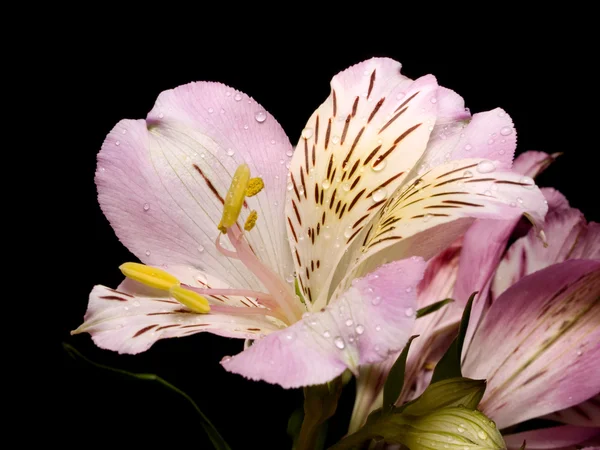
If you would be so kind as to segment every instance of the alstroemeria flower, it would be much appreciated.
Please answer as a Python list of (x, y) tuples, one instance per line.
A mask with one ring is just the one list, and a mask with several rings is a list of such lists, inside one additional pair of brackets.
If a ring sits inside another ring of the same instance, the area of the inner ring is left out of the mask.
[[(502, 429), (535, 418), (541, 417), (566, 424), (507, 436), (506, 441), (510, 448), (518, 448), (526, 438), (528, 448), (559, 448), (582, 443), (600, 434), (600, 372), (596, 363), (600, 353), (600, 226), (596, 223), (587, 223), (581, 212), (571, 207), (563, 196), (555, 190), (543, 188), (550, 208), (543, 226), (548, 242), (542, 243), (533, 230), (517, 240), (507, 251), (503, 252), (512, 230), (502, 230), (508, 223), (480, 222), (471, 227), (460, 244), (431, 260), (419, 288), (419, 298), (432, 291), (422, 290), (421, 286), (432, 273), (434, 278), (427, 286), (446, 286), (446, 291), (437, 291), (436, 295), (446, 295), (475, 281), (483, 294), (479, 300), (485, 302), (479, 317), (473, 316), (469, 326), (474, 329), (470, 343), (465, 344), (463, 374), (468, 377), (489, 380), (486, 393), (480, 405), (481, 410)], [(407, 363), (408, 384), (412, 387), (398, 402), (410, 400), (420, 394), (431, 378), (431, 370), (449, 344), (451, 336), (444, 335), (444, 324), (456, 317), (457, 313), (450, 308), (445, 313), (437, 311), (437, 325), (421, 334), (430, 349), (416, 354)], [(548, 157), (538, 153), (523, 154), (522, 161), (547, 161)], [(365, 405), (355, 408), (354, 428), (365, 414)], [(487, 242), (490, 248), (482, 260), (482, 242)], [(439, 280), (430, 270), (437, 267)], [(421, 327), (427, 317), (414, 328)]]
[[(412, 334), (420, 336), (412, 342), (406, 365), (405, 376), (405, 387), (397, 404), (401, 404), (420, 395), (428, 386), (434, 365), (443, 354), (454, 336), (462, 315), (466, 301), (472, 292), (481, 291), (472, 309), (473, 316), (482, 310), (478, 303), (485, 303), (482, 299), (486, 298), (492, 278), (512, 233), (521, 218), (515, 217), (508, 220), (478, 220), (470, 227), (465, 236), (458, 239), (444, 250), (428, 261), (424, 276), (417, 288), (417, 307), (422, 308), (446, 298), (455, 298), (455, 302), (448, 305), (436, 312), (416, 321)], [(364, 422), (370, 412), (382, 405), (383, 386), (390, 370), (398, 355), (397, 352), (381, 363), (361, 367), (357, 385), (357, 393), (350, 425), (350, 432), (356, 431)], [(556, 157), (540, 152), (530, 152), (521, 155), (515, 159), (512, 170), (522, 175), (524, 180), (532, 180), (553, 161)], [(540, 245), (545, 245), (543, 240), (538, 238)]]
[(92, 291), (85, 321), (75, 332), (89, 332), (98, 346), (126, 353), (143, 352), (159, 339), (207, 331), (221, 335), (255, 340), (245, 351), (221, 362), (228, 371), (288, 387), (324, 383), (349, 368), (356, 373), (359, 365), (380, 361), (405, 344), (415, 319), (415, 291), (425, 266), (419, 257), (381, 265), (414, 255), (429, 258), (460, 235), (474, 218), (516, 218), (526, 213), (534, 222), (542, 222), (546, 210), (542, 195), (531, 180), (509, 170), (517, 138), (510, 118), (500, 109), (470, 117), (460, 96), (438, 85), (431, 74), (414, 81), (400, 74), (400, 63), (387, 59), (371, 59), (348, 69), (333, 77), (331, 94), (310, 118), (294, 151), (282, 129), (268, 113), (246, 95), (218, 83), (192, 83), (162, 93), (146, 120), (123, 120), (110, 132), (100, 152), (96, 176), (100, 205), (119, 238), (145, 265), (128, 263), (121, 267), (129, 278), (115, 291), (99, 285)]

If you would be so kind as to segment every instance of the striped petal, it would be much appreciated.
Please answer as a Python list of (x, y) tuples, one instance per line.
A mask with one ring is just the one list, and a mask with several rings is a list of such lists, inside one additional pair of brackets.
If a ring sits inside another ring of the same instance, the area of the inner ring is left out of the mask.
[(280, 332), (273, 333), (256, 342), (244, 352), (222, 362), (225, 369), (254, 380), (262, 380), (289, 388), (325, 383), (338, 376), (347, 369), (357, 373), (360, 365), (375, 363), (384, 360), (392, 352), (400, 350), (406, 343), (415, 320), (416, 287), (423, 274), (425, 263), (420, 259), (414, 258), (383, 265), (376, 271), (354, 282), (338, 301), (329, 305), (324, 311), (307, 315), (299, 322)]
[[(281, 328), (281, 324), (261, 314), (251, 314), (251, 310), (265, 310), (251, 297), (217, 295), (206, 297), (212, 305), (226, 305), (240, 310), (243, 314), (227, 314), (211, 312), (207, 314), (196, 314), (172, 298), (164, 291), (153, 289), (131, 280), (127, 279), (116, 290), (103, 286), (95, 286), (90, 294), (88, 308), (84, 318), (84, 323), (71, 334), (90, 333), (95, 344), (101, 348), (128, 354), (136, 354), (147, 350), (158, 340), (168, 338), (185, 336), (201, 332), (208, 332), (227, 337), (246, 339), (255, 339)], [(198, 288), (229, 289), (226, 283), (198, 270), (183, 266), (172, 266), (167, 269), (183, 283)]]
[(463, 374), (470, 378), (487, 380), (488, 386), (479, 408), (502, 428), (581, 403), (600, 391), (600, 379), (597, 375), (597, 360), (600, 355), (600, 300), (600, 261), (571, 260), (547, 268), (525, 277), (502, 294), (492, 305), (475, 334), (463, 364)]
[(302, 134), (291, 163), (286, 212), (290, 241), (300, 285), (306, 297), (319, 309), (327, 303), (329, 287), (335, 268), (348, 246), (391, 193), (398, 187), (425, 150), (431, 129), (435, 123), (437, 106), (435, 98), (438, 87), (434, 77), (426, 76), (414, 81), (401, 75), (399, 63), (389, 59), (375, 58), (356, 65), (335, 76), (331, 83), (331, 95), (313, 114)]
[(217, 227), (223, 211), (223, 202), (236, 168), (244, 162), (249, 165), (253, 176), (261, 176), (265, 181), (265, 190), (245, 202), (240, 219), (242, 224), (252, 210), (258, 211), (258, 225), (246, 236), (259, 258), (281, 275), (289, 278), (293, 268), (287, 241), (283, 214), (287, 170), (285, 164), (293, 150), (279, 123), (251, 98), (226, 86), (216, 83), (199, 82), (189, 84), (161, 93), (146, 120), (122, 120), (108, 135), (98, 156), (96, 179), (100, 206), (120, 239), (141, 261), (150, 265), (173, 264), (193, 265), (215, 276), (226, 277), (238, 288), (258, 288), (261, 284), (240, 262), (225, 257), (215, 249), (214, 241), (219, 232)]
[(474, 159), (458, 161), (436, 167), (410, 182), (390, 199), (363, 236), (359, 264), (366, 261), (366, 270), (380, 259), (389, 259), (403, 255), (419, 255), (427, 259), (446, 247), (467, 229), (473, 218), (511, 220), (526, 214), (537, 223), (542, 222), (547, 209), (543, 196), (540, 191), (531, 181), (516, 173), (496, 171), (494, 161)]

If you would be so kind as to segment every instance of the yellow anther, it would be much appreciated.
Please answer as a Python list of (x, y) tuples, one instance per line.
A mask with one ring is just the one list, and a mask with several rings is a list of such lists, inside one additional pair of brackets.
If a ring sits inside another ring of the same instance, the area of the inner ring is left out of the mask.
[(210, 312), (210, 307), (208, 302), (206, 298), (199, 294), (193, 291), (183, 288), (178, 285), (171, 287), (170, 292), (171, 296), (179, 302), (189, 308), (196, 313), (200, 313), (204, 314)]
[(264, 183), (261, 177), (250, 178), (249, 183), (246, 192), (246, 197), (251, 197), (257, 194), (264, 188)]
[(237, 169), (234, 175), (228, 192), (224, 202), (224, 208), (222, 218), (217, 228), (223, 233), (227, 233), (227, 229), (235, 224), (239, 216), (246, 194), (250, 178), (250, 170), (247, 164), (242, 164)]
[(172, 275), (160, 269), (142, 264), (138, 263), (129, 262), (121, 265), (119, 268), (124, 275), (147, 286), (163, 290), (168, 290), (175, 285), (179, 285), (179, 280)]
[(247, 232), (253, 229), (255, 225), (258, 218), (258, 213), (254, 210), (252, 210), (245, 222), (244, 228)]

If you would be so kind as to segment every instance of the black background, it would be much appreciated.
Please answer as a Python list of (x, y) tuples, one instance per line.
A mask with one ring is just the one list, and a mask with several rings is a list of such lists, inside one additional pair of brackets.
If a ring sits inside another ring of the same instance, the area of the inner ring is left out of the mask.
[[(62, 351), (61, 342), (68, 342), (94, 361), (132, 371), (158, 374), (190, 394), (234, 448), (289, 448), (285, 430), (289, 414), (302, 403), (302, 392), (249, 381), (224, 371), (218, 363), (222, 356), (239, 352), (243, 343), (206, 334), (158, 342), (148, 352), (135, 356), (123, 356), (94, 347), (88, 335), (68, 336), (81, 322), (93, 284), (116, 286), (122, 278), (117, 266), (134, 258), (119, 242), (97, 204), (94, 182), (95, 158), (106, 134), (121, 118), (144, 118), (160, 91), (195, 80), (219, 81), (248, 93), (275, 116), (295, 143), (309, 115), (328, 96), (330, 78), (345, 67), (374, 56), (389, 56), (402, 62), (405, 75), (415, 78), (428, 73), (436, 75), (439, 83), (460, 93), (473, 113), (501, 106), (513, 117), (518, 134), (518, 153), (530, 149), (565, 153), (538, 181), (539, 185), (556, 187), (591, 220), (600, 220), (597, 204), (598, 148), (595, 75), (592, 69), (590, 40), (578, 31), (568, 33), (551, 21), (534, 18), (521, 25), (513, 21), (513, 13), (483, 15), (476, 30), (471, 19), (440, 29), (426, 16), (390, 18), (384, 23), (376, 21), (385, 11), (368, 18), (374, 29), (363, 30), (361, 11), (353, 19), (319, 19), (302, 7), (295, 12), (306, 19), (300, 25), (269, 19), (259, 24), (236, 11), (198, 16), (196, 25), (180, 25), (184, 29), (164, 30), (159, 10), (143, 30), (134, 29), (134, 18), (102, 17), (102, 26), (90, 28), (88, 19), (72, 22), (66, 29), (54, 30), (59, 43), (53, 47), (51, 64), (40, 69), (58, 72), (60, 81), (52, 88), (61, 96), (54, 105), (62, 110), (59, 135), (48, 144), (59, 149), (53, 178), (61, 190), (52, 219), (60, 224), (56, 237), (62, 276), (68, 271), (68, 286), (52, 298), (52, 331), (44, 339), (53, 349), (48, 368), (58, 379), (45, 390), (53, 395), (43, 420), (54, 433), (45, 442), (68, 442), (74, 445), (104, 444), (119, 448), (126, 445), (158, 447), (160, 442), (210, 449), (193, 409), (175, 394), (149, 382), (127, 380), (72, 360)], [(344, 433), (352, 402), (352, 383), (342, 401), (344, 408), (331, 424), (332, 440)], [(403, 29), (408, 21), (421, 26), (410, 32)]]

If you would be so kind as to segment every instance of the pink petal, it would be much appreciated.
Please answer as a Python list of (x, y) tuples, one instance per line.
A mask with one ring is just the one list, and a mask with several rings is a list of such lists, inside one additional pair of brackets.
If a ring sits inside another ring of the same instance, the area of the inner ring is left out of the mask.
[(568, 446), (580, 444), (600, 434), (600, 429), (573, 426), (567, 425), (530, 431), (509, 435), (503, 435), (506, 444), (509, 449), (519, 449), (523, 443), (523, 440), (527, 442), (526, 449), (557, 449)]
[[(545, 221), (544, 228), (547, 243), (545, 244), (537, 235), (536, 230), (530, 230), (527, 235), (517, 240), (507, 251), (499, 265), (493, 281), (492, 290), (492, 298), (496, 298), (509, 287), (525, 276), (549, 266), (570, 259), (600, 259), (600, 229), (596, 226), (588, 227), (582, 213), (577, 209), (568, 207), (568, 204), (549, 199), (549, 204), (555, 204), (555, 209), (550, 209)], [(552, 198), (556, 198), (556, 192), (548, 191)]]
[[(331, 95), (311, 116), (301, 136), (290, 167), (291, 181), (286, 210), (289, 235), (299, 281), (306, 297), (319, 309), (327, 304), (329, 288), (334, 271), (349, 245), (378, 211), (377, 205), (397, 188), (424, 151), (430, 134), (429, 125), (435, 124), (437, 104), (431, 101), (435, 97), (438, 87), (434, 77), (429, 75), (413, 81), (400, 74), (400, 63), (390, 59), (374, 58), (351, 67), (335, 76), (331, 82)], [(309, 275), (305, 271), (318, 261), (320, 267)]]
[(477, 158), (494, 160), (498, 169), (510, 169), (516, 147), (516, 133), (511, 117), (498, 107), (497, 109), (491, 111), (475, 114), (468, 125), (460, 122), (455, 125), (436, 126), (432, 134), (420, 167), (424, 170), (452, 161), (464, 159)]
[[(281, 329), (274, 320), (267, 319), (262, 315), (232, 316), (220, 313), (196, 314), (170, 297), (167, 292), (150, 288), (131, 280), (126, 280), (115, 290), (102, 286), (95, 286), (90, 294), (88, 308), (84, 318), (84, 323), (71, 334), (90, 333), (95, 344), (101, 348), (129, 354), (136, 354), (147, 350), (159, 339), (185, 336), (201, 332), (210, 332), (221, 336), (248, 339), (255, 339), (266, 334)], [(228, 288), (226, 284), (190, 267), (169, 267), (168, 270), (182, 282), (194, 287), (219, 289)], [(226, 305), (246, 310), (259, 310), (256, 302), (250, 297), (219, 296), (206, 296), (212, 305)]]
[(600, 395), (597, 395), (577, 405), (551, 414), (544, 417), (547, 419), (574, 425), (590, 427), (600, 427)]
[(502, 294), (492, 305), (475, 334), (463, 364), (463, 374), (470, 378), (487, 379), (488, 386), (480, 408), (502, 428), (517, 423), (577, 404), (600, 392), (600, 379), (597, 375), (597, 360), (600, 355), (600, 348), (597, 344), (600, 339), (600, 304), (597, 299), (600, 288), (600, 261), (572, 260), (546, 268), (525, 277)]
[(286, 236), (283, 211), (286, 188), (286, 166), (292, 148), (281, 126), (253, 100), (241, 93), (218, 83), (199, 82), (185, 85), (161, 93), (147, 120), (122, 120), (108, 135), (98, 156), (96, 179), (100, 204), (120, 240), (143, 262), (151, 265), (180, 264), (195, 266), (215, 276), (226, 277), (237, 287), (256, 288), (260, 285), (244, 266), (221, 255), (215, 248), (214, 242), (219, 232), (216, 227), (222, 215), (223, 201), (235, 170), (243, 161), (250, 166), (253, 176), (262, 176), (266, 186), (264, 191), (248, 199), (240, 218), (242, 224), (252, 209), (258, 210), (258, 226), (246, 235), (260, 259), (282, 275), (289, 276), (293, 269)]
[(548, 154), (544, 152), (536, 151), (528, 151), (523, 153), (516, 158), (513, 165), (513, 170), (514, 170), (524, 175), (534, 178), (546, 169), (561, 154), (557, 153), (553, 154)]
[(424, 272), (425, 264), (422, 260), (415, 258), (395, 262), (382, 266), (376, 271), (354, 282), (341, 298), (330, 304), (325, 311), (312, 313), (299, 322), (280, 332), (270, 334), (241, 353), (222, 363), (226, 370), (243, 375), (254, 380), (262, 380), (289, 388), (324, 383), (336, 377), (348, 368), (356, 373), (360, 365), (382, 361), (391, 353), (403, 348), (410, 334), (415, 319), (416, 287)]
[(465, 107), (464, 99), (453, 90), (440, 86), (437, 91), (436, 95), (438, 107), (438, 112), (436, 122), (436, 127), (452, 125), (460, 123), (461, 128), (465, 121), (469, 121), (471, 119), (471, 115)]
[[(410, 351), (408, 355), (405, 373), (405, 388), (399, 404), (421, 394), (423, 387), (420, 379), (425, 364), (435, 357), (431, 355), (441, 343), (439, 339), (445, 337), (444, 329), (459, 322), (462, 312), (462, 305), (454, 305), (450, 304), (435, 312), (417, 320), (413, 328), (412, 334), (420, 337), (412, 342)], [(456, 243), (429, 261), (423, 277), (417, 288), (417, 308), (421, 308), (451, 296), (452, 288), (456, 279), (460, 249), (460, 243)], [(356, 431), (364, 422), (370, 412), (381, 406), (382, 399), (380, 395), (389, 372), (399, 354), (398, 351), (382, 362), (361, 369), (357, 382), (357, 389), (356, 398), (351, 420), (350, 432)]]

